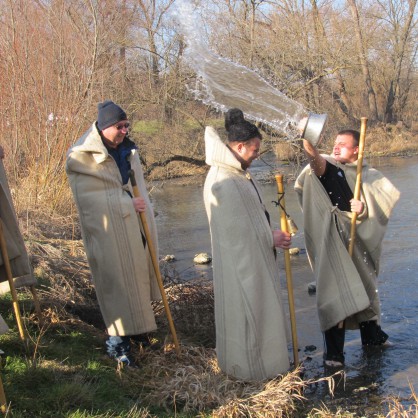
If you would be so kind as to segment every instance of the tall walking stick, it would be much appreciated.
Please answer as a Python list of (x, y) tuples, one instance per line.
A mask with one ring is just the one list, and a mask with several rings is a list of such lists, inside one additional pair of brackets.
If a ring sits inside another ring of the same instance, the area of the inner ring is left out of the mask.
[(13, 305), (14, 310), (19, 332), (21, 339), (25, 341), (27, 338), (23, 325), (23, 321), (22, 320), (18, 303), (18, 299), (16, 289), (13, 281), (12, 272), (9, 259), (5, 238), (4, 237), (2, 220), (0, 218), (0, 246), (1, 254), (3, 259), (4, 267), (6, 275), (9, 285), (11, 293)]
[[(365, 117), (361, 117), (361, 125), (359, 142), (359, 146), (357, 165), (357, 169), (355, 189), (353, 194), (353, 198), (360, 201), (362, 174), (363, 156), (367, 123), (368, 119)], [(350, 257), (354, 256), (353, 255), (355, 241), (356, 229), (356, 223), (358, 214), (355, 212), (352, 214), (349, 247), (348, 249)]]
[[(354, 199), (359, 200), (360, 198), (361, 191), (362, 171), (363, 157), (365, 138), (368, 118), (362, 116), (361, 121), (361, 125), (359, 143), (359, 149), (357, 163), (356, 181), (353, 196)], [(350, 234), (350, 238), (349, 242), (348, 251), (351, 258), (353, 257), (354, 248), (356, 232), (356, 223), (358, 214), (355, 211), (352, 215)], [(343, 328), (344, 324), (344, 320), (338, 323), (338, 328)]]
[[(293, 290), (293, 284), (290, 260), (290, 254), (288, 249), (284, 250), (285, 265), (286, 277), (288, 293), (289, 311), (290, 315), (292, 338), (293, 347), (294, 363), (295, 367), (299, 364), (298, 354), (298, 347), (296, 325), (295, 312)], [(285, 209), (284, 189), (283, 184), (283, 175), (279, 174), (275, 176), (276, 179), (279, 197), (278, 205), (280, 206), (281, 229), (285, 232), (289, 232), (288, 220)]]
[[(173, 339), (175, 346), (177, 354), (181, 353), (178, 341), (176, 332), (165, 292), (159, 267), (158, 261), (156, 255), (145, 212), (140, 212), (139, 214), (144, 231), (146, 240), (149, 250), (151, 256), (152, 262), (157, 280), (166, 314)], [(135, 174), (133, 170), (130, 170), (130, 178), (133, 191), (135, 197), (141, 197), (141, 195), (135, 179)]]

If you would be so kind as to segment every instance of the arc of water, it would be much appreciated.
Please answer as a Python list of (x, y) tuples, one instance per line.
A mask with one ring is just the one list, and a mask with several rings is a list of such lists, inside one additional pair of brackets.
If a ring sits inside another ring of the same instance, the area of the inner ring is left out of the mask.
[(191, 89), (197, 99), (222, 111), (235, 107), (240, 108), (248, 118), (261, 122), (288, 135), (303, 117), (308, 113), (302, 105), (294, 100), (289, 98), (265, 80), (256, 72), (246, 67), (219, 56), (212, 52), (202, 36), (202, 32), (198, 25), (199, 19), (198, 10), (190, 0), (178, 0), (174, 14), (180, 31), (185, 38), (187, 45), (184, 57), (189, 66), (196, 72), (198, 78), (195, 86)]

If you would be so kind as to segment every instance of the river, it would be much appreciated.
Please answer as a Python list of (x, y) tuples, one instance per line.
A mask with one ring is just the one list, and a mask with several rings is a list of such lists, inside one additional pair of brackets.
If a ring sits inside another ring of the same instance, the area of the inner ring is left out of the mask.
[[(345, 351), (346, 359), (346, 382), (337, 386), (336, 397), (347, 400), (349, 406), (357, 398), (357, 403), (362, 403), (363, 414), (369, 404), (375, 405), (389, 395), (399, 396), (407, 405), (411, 384), (418, 390), (418, 329), (416, 325), (418, 314), (418, 219), (417, 215), (418, 199), (418, 157), (395, 157), (370, 160), (371, 165), (383, 172), (401, 192), (401, 198), (392, 214), (384, 240), (380, 274), (378, 279), (382, 310), (382, 328), (390, 335), (391, 347), (366, 350), (361, 347), (359, 331), (347, 331)], [(202, 183), (184, 186), (168, 182), (155, 188), (153, 194), (154, 207), (158, 213), (157, 222), (161, 255), (173, 254), (176, 258), (172, 265), (181, 280), (203, 277), (211, 279), (211, 265), (195, 266), (192, 259), (196, 253), (211, 252), (209, 229), (203, 202)], [(276, 167), (290, 182), (285, 184), (286, 210), (299, 226), (299, 231), (293, 239), (292, 246), (302, 249), (300, 255), (291, 257), (299, 356), (304, 365), (306, 377), (319, 377), (325, 373), (322, 364), (323, 344), (315, 307), (315, 295), (308, 294), (307, 287), (313, 278), (304, 249), (303, 226), (302, 217), (293, 187), (296, 170), (288, 165)], [(262, 185), (264, 198), (273, 223), (279, 226), (279, 212), (273, 201), (277, 201), (277, 186), (274, 182)], [(272, 158), (267, 157), (253, 163), (252, 170), (256, 176), (267, 176), (275, 163)], [(306, 395), (315, 399), (326, 397), (326, 390), (319, 385), (308, 391)], [(282, 261), (281, 282), (286, 306), (287, 296), (284, 267)], [(292, 358), (292, 349), (288, 353)]]

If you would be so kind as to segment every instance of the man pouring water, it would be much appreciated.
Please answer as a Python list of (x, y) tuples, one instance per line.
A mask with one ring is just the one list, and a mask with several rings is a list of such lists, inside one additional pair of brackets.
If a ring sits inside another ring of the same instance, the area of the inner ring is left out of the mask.
[[(296, 180), (295, 187), (303, 211), (306, 247), (311, 266), (315, 275), (317, 292), (317, 307), (321, 329), (324, 333), (325, 347), (324, 361), (327, 367), (340, 367), (344, 365), (344, 342), (346, 329), (360, 329), (362, 346), (378, 346), (386, 343), (388, 336), (380, 327), (380, 301), (376, 282), (383, 239), (391, 212), (399, 197), (399, 192), (383, 174), (372, 168), (362, 160), (362, 181), (360, 199), (354, 199), (353, 192), (356, 180), (360, 133), (355, 130), (348, 129), (338, 132), (331, 155), (320, 154), (315, 141), (303, 139), (303, 146), (309, 163)], [(350, 240), (350, 232), (351, 220), (354, 213), (357, 218), (355, 238), (352, 257), (347, 250)], [(300, 124), (303, 128), (305, 121)]]

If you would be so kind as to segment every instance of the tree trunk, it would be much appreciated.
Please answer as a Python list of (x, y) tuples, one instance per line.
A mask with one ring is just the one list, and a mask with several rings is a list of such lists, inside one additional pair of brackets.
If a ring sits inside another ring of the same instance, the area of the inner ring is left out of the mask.
[(411, 30), (414, 13), (417, 4), (417, 0), (408, 0), (409, 8), (404, 27), (400, 29), (402, 32), (399, 37), (397, 35), (395, 39), (399, 39), (399, 43), (395, 45), (395, 55), (394, 60), (395, 66), (394, 77), (391, 81), (386, 103), (384, 118), (385, 123), (390, 123), (394, 122), (394, 107), (396, 99), (400, 96), (400, 83), (402, 66), (405, 56), (405, 52)]
[(365, 99), (369, 114), (368, 117), (373, 121), (378, 120), (378, 115), (376, 98), (371, 79), (368, 63), (366, 57), (366, 53), (364, 45), (358, 9), (355, 0), (346, 0), (350, 7), (354, 22), (354, 29), (356, 37), (357, 43), (357, 48), (364, 81), (366, 89)]
[[(324, 50), (325, 55), (330, 61), (333, 60), (332, 53), (332, 49), (329, 44), (323, 23), (320, 16), (316, 0), (311, 0), (311, 2), (313, 13), (315, 32), (317, 40), (318, 45), (318, 49), (322, 47)], [(345, 83), (340, 70), (337, 70), (335, 73), (338, 86), (338, 94), (333, 92), (332, 96), (337, 99), (336, 102), (342, 112), (352, 121), (355, 119), (352, 114), (351, 109), (351, 103), (347, 94), (346, 95), (346, 90)]]

